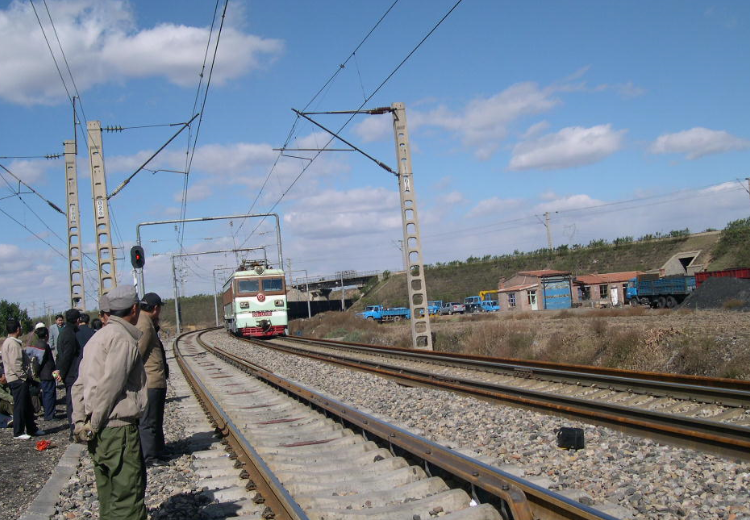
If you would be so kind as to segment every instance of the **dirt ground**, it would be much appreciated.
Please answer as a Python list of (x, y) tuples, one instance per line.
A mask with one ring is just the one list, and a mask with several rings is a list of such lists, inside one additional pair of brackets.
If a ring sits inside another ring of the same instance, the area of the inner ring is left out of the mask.
[[(494, 356), (530, 359), (710, 376), (750, 379), (750, 313), (725, 310), (662, 310), (642, 308), (617, 309), (576, 309), (553, 311), (492, 313), (432, 317), (431, 324), (436, 350)], [(389, 324), (366, 323), (350, 314), (326, 313), (309, 319), (292, 322), (292, 332), (314, 337), (341, 338), (349, 341), (411, 347), (410, 328), (408, 322)]]

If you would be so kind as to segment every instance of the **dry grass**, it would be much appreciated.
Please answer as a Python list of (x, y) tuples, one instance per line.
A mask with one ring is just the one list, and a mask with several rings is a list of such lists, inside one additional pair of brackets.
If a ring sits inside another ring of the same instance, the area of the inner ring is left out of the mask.
[[(496, 357), (507, 357), (631, 369), (750, 379), (750, 324), (743, 314), (732, 311), (656, 310), (644, 308), (625, 309), (569, 310), (554, 312), (521, 312), (459, 316), (432, 320), (433, 342), (436, 351), (466, 353)], [(298, 332), (313, 337), (341, 338), (347, 341), (406, 347), (412, 346), (409, 323), (379, 325), (361, 320), (348, 313), (331, 312), (305, 320), (297, 320), (290, 325), (292, 335)]]

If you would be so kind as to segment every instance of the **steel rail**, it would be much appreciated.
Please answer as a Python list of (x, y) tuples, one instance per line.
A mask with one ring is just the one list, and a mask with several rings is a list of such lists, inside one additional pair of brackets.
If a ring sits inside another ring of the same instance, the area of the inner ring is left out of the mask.
[(530, 520), (534, 519), (553, 520), (616, 520), (614, 517), (513, 475), (456, 452), (436, 443), (390, 424), (377, 418), (280, 376), (257, 364), (213, 346), (207, 345), (199, 336), (208, 331), (201, 331), (197, 340), (202, 347), (228, 362), (340, 420), (371, 437), (377, 437), (392, 447), (396, 447), (423, 461), (426, 466), (438, 468), (471, 485), (473, 491), (481, 490), (484, 494), (501, 499), (508, 509), (514, 520)]
[(226, 439), (240, 462), (249, 474), (254, 485), (265, 500), (265, 505), (271, 509), (278, 520), (307, 520), (308, 517), (295, 501), (234, 423), (218, 402), (209, 392), (185, 360), (179, 348), (179, 341), (195, 332), (187, 332), (176, 337), (174, 341), (174, 352), (176, 360), (187, 381), (215, 423), (217, 428)]
[(481, 356), (440, 352), (430, 352), (398, 347), (388, 347), (357, 343), (297, 337), (288, 337), (284, 340), (321, 346), (337, 347), (385, 355), (387, 354), (450, 364), (471, 368), (480, 368), (510, 373), (527, 377), (533, 376), (562, 382), (583, 380), (593, 383), (600, 384), (657, 395), (671, 395), (720, 404), (729, 404), (739, 406), (750, 407), (750, 381), (722, 378), (651, 372), (647, 372), (570, 364), (559, 364), (550, 362)]
[(456, 377), (450, 377), (384, 363), (349, 359), (331, 354), (314, 353), (292, 347), (269, 342), (260, 342), (244, 339), (261, 346), (369, 372), (396, 379), (406, 384), (429, 386), (493, 400), (499, 400), (511, 405), (538, 410), (605, 425), (629, 433), (635, 433), (697, 449), (706, 450), (734, 458), (750, 460), (750, 428), (691, 417), (669, 414), (597, 401)]

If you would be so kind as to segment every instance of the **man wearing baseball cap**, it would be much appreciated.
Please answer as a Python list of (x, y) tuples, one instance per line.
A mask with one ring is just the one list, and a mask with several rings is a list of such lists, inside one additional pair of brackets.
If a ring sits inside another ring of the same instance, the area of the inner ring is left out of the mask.
[(168, 371), (164, 347), (158, 336), (159, 319), (162, 306), (162, 301), (157, 293), (146, 293), (140, 303), (141, 312), (136, 327), (143, 333), (138, 342), (138, 347), (146, 370), (148, 402), (139, 426), (140, 432), (141, 444), (146, 465), (151, 466), (166, 465), (165, 444), (163, 429), (164, 410), (166, 397)]
[(135, 286), (121, 285), (108, 292), (109, 312), (109, 323), (90, 339), (85, 349), (79, 377), (73, 386), (75, 434), (77, 441), (87, 444), (94, 466), (102, 519), (119, 518), (146, 520), (147, 515), (144, 503), (146, 476), (139, 435), (138, 422), (146, 406), (146, 375), (137, 345), (142, 332), (135, 327), (140, 311)]

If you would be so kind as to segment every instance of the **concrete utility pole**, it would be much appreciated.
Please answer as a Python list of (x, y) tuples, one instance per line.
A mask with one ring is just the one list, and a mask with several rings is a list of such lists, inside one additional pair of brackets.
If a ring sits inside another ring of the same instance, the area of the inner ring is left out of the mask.
[(414, 348), (433, 350), (433, 346), (429, 316), (427, 308), (427, 300), (417, 207), (413, 178), (407, 122), (404, 103), (393, 103), (391, 107), (393, 116), (393, 123), (398, 164), (398, 177), (402, 219), (404, 256), (406, 260), (406, 274), (410, 308), (412, 316), (411, 327)]
[(66, 205), (68, 225), (69, 280), (71, 309), (85, 310), (85, 299), (80, 227), (80, 216), (76, 161), (76, 141), (64, 141), (65, 170), (66, 180)]
[(545, 224), (547, 236), (548, 246), (549, 250), (551, 251), (553, 250), (552, 235), (551, 236), (550, 219), (549, 212), (545, 212)]
[(116, 277), (116, 264), (112, 239), (110, 218), (108, 204), (107, 189), (103, 155), (101, 121), (89, 121), (87, 126), (92, 192), (94, 203), (94, 211), (95, 231), (99, 278), (99, 293), (100, 297), (117, 286)]
[(344, 273), (342, 270), (340, 273), (341, 295), (341, 308), (342, 312), (346, 310), (345, 307), (345, 300), (344, 279)]

